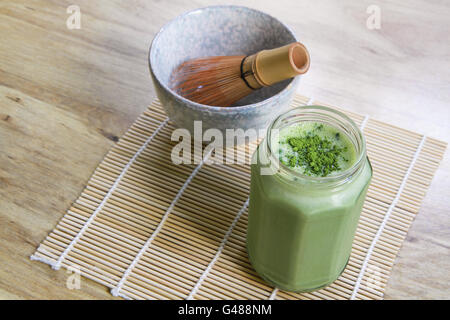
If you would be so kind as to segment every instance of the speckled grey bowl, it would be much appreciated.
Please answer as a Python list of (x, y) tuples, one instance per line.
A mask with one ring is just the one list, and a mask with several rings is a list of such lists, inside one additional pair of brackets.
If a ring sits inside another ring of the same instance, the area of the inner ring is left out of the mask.
[(227, 129), (266, 129), (271, 120), (287, 109), (300, 80), (298, 77), (284, 81), (273, 86), (257, 90), (237, 103), (236, 106), (227, 108), (200, 104), (188, 100), (177, 94), (168, 87), (169, 78), (174, 68), (184, 61), (194, 58), (207, 56), (230, 55), (243, 55), (252, 54), (261, 50), (279, 47), (297, 40), (292, 31), (280, 21), (265, 13), (249, 8), (238, 6), (212, 6), (194, 10), (181, 15), (164, 26), (155, 37), (151, 46), (149, 56), (150, 71), (157, 94), (169, 117), (179, 127), (188, 129), (194, 138), (193, 131), (194, 121), (201, 120), (203, 131), (213, 127), (222, 131), (224, 137)]

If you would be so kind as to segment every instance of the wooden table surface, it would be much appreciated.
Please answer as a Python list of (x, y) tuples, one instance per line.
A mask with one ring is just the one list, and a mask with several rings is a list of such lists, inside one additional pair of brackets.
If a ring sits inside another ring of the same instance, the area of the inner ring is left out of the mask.
[[(66, 289), (67, 274), (65, 270), (54, 271), (46, 264), (30, 261), (29, 257), (79, 194), (93, 171), (107, 151), (141, 112), (147, 107), (155, 96), (147, 66), (148, 49), (154, 35), (162, 25), (186, 10), (223, 2), (203, 0), (150, 1), (146, 0), (121, 1), (1, 0), (0, 5), (0, 299), (112, 299), (106, 287), (82, 278), (81, 290)], [(265, 1), (247, 0), (244, 5), (268, 12), (291, 26), (311, 51), (312, 63), (310, 72), (302, 78), (299, 93), (402, 127), (450, 142), (450, 2), (417, 0), (405, 1)], [(395, 264), (385, 295), (387, 299), (424, 299), (450, 298), (450, 230), (449, 226), (450, 160), (447, 152)], [(67, 6), (77, 4), (81, 10), (81, 29), (70, 30), (66, 26)], [(381, 28), (372, 30), (366, 27), (368, 5), (377, 5), (381, 14)], [(245, 2), (228, 1), (234, 5)]]

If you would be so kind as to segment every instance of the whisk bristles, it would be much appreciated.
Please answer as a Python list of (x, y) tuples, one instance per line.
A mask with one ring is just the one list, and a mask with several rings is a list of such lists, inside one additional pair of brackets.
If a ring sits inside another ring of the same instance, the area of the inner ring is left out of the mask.
[(190, 100), (201, 104), (226, 107), (233, 105), (237, 101), (253, 92), (241, 78), (241, 63), (245, 56), (217, 56), (215, 57), (208, 57), (190, 60), (183, 63), (172, 73), (169, 85), (174, 90), (180, 95)]

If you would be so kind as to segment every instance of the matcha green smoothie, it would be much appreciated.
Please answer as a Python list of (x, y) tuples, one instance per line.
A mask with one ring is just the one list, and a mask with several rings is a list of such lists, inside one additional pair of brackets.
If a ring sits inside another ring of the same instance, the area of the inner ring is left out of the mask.
[[(269, 282), (282, 289), (292, 291), (309, 291), (325, 286), (337, 279), (347, 264), (354, 235), (367, 189), (372, 175), (371, 167), (366, 155), (364, 138), (355, 124), (343, 114), (329, 108), (308, 106), (293, 109), (277, 118), (270, 127), (265, 140), (261, 143), (253, 156), (247, 242), (249, 257), (256, 271)], [(268, 167), (275, 168), (270, 174), (263, 169)]]

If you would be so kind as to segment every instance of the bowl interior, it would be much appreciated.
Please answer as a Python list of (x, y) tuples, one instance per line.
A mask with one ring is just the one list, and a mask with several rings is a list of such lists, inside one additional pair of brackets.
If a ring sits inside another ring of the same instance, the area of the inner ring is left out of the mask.
[[(248, 8), (235, 6), (215, 6), (195, 10), (180, 16), (163, 27), (152, 43), (150, 54), (150, 63), (154, 74), (161, 83), (167, 87), (171, 73), (177, 65), (187, 60), (200, 57), (227, 55), (247, 55), (255, 53), (261, 50), (275, 48), (296, 41), (295, 35), (286, 26), (276, 19), (262, 12)], [(289, 79), (273, 86), (258, 90), (238, 102), (237, 105), (245, 105), (260, 102), (282, 91), (293, 79)]]

